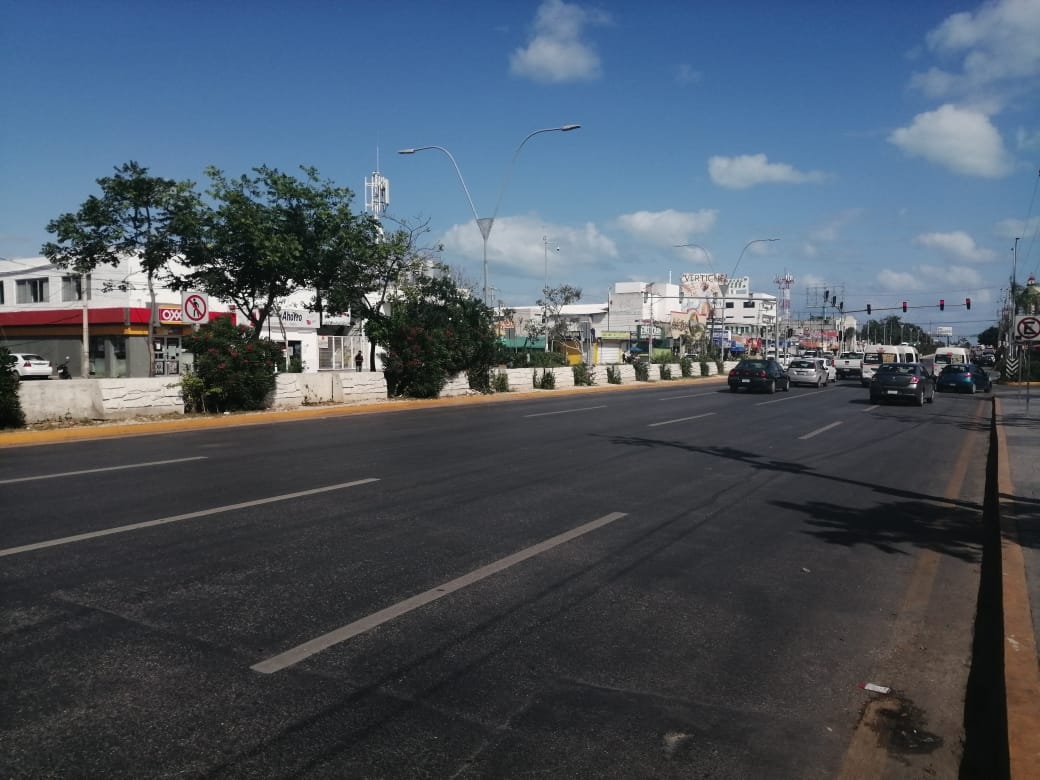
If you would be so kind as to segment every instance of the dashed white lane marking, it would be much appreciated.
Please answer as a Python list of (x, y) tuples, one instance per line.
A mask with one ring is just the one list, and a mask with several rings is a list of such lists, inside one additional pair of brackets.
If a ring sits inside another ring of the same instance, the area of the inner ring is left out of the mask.
[(708, 412), (697, 415), (670, 420), (653, 423), (648, 425), (648, 427), (654, 427), (698, 419), (714, 415), (716, 412)]
[(384, 623), (421, 607), (565, 543), (625, 517), (627, 513), (611, 513), (524, 549), (376, 612), (253, 665), (251, 669), (259, 673), (270, 674), (283, 670), (333, 646), (366, 632)]
[(195, 519), (243, 509), (354, 487), (379, 481), (376, 477), (349, 482), (223, 506), (147, 521), (109, 528), (0, 550), (0, 558), (42, 549), (70, 544), (106, 536), (169, 524), (186, 520)]
[(607, 408), (607, 405), (598, 405), (596, 406), (584, 407), (548, 412), (528, 414), (523, 416), (526, 418), (530, 418), (555, 415), (586, 411)]
[(206, 459), (206, 456), (195, 456), (183, 458), (130, 464), (49, 474), (44, 474), (14, 478), (0, 480), (0, 485), (12, 484), (31, 481), (61, 478), (65, 477), (99, 473), (117, 471), (128, 469), (141, 468), (160, 466)]
[(799, 437), (800, 440), (806, 440), (814, 437), (826, 431), (843, 424), (843, 421), (836, 421)]

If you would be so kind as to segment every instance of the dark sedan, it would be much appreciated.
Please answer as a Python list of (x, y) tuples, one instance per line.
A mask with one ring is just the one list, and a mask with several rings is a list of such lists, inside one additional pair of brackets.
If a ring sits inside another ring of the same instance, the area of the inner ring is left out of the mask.
[(973, 394), (977, 392), (990, 392), (992, 388), (992, 380), (984, 369), (975, 364), (953, 364), (945, 366), (937, 377), (936, 388), (940, 392), (945, 391), (961, 392)]
[(926, 401), (930, 403), (934, 402), (935, 385), (932, 376), (921, 363), (886, 363), (879, 366), (870, 382), (870, 402), (876, 404), (886, 401), (904, 400), (912, 402), (922, 407)]
[(742, 359), (728, 374), (728, 384), (731, 392), (736, 392), (740, 389), (750, 390), (759, 390), (773, 394), (778, 389), (786, 391), (790, 390), (790, 381), (788, 375), (779, 362), (772, 358), (760, 358), (758, 359)]

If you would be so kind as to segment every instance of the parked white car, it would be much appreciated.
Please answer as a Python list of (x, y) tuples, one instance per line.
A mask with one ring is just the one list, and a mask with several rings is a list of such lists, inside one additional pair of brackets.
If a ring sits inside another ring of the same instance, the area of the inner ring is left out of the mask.
[(17, 373), (21, 379), (33, 378), (50, 378), (53, 369), (49, 360), (35, 353), (11, 353), (9, 360), (11, 369)]

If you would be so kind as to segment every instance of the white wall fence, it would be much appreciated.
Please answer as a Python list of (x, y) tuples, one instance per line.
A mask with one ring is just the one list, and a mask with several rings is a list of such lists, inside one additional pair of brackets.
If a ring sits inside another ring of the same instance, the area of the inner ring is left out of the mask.
[[(115, 420), (185, 413), (179, 380), (168, 377), (149, 378), (46, 380), (28, 380), (18, 383), (21, 405), (28, 425), (51, 421)], [(271, 405), (275, 409), (292, 409), (329, 403), (362, 404), (387, 401), (386, 383), (382, 372), (346, 370), (278, 375)], [(493, 369), (492, 378), (504, 373), (510, 392), (536, 391), (536, 380), (548, 371), (554, 375), (555, 389), (573, 388), (575, 384), (572, 366), (549, 368)], [(469, 388), (466, 376), (460, 375), (449, 382), (439, 397), (453, 397), (476, 394)], [(618, 371), (623, 385), (637, 382), (634, 366), (627, 364), (612, 366)], [(595, 385), (609, 385), (606, 365), (589, 366)], [(660, 381), (660, 363), (648, 366), (650, 382)], [(668, 364), (672, 379), (682, 378), (680, 365)], [(708, 376), (718, 374), (714, 362), (708, 364)], [(700, 364), (694, 363), (694, 376), (700, 376)], [(726, 363), (724, 368), (727, 372), (734, 363)]]

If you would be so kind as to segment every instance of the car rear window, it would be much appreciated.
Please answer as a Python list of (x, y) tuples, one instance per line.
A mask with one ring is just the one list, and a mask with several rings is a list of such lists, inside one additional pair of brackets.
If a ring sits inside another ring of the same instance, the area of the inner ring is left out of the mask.
[(813, 368), (814, 366), (813, 362), (802, 360), (794, 361), (791, 363), (791, 367), (801, 369)]
[(949, 374), (960, 373), (965, 373), (968, 371), (968, 367), (965, 365), (948, 365), (943, 368), (941, 373)]

